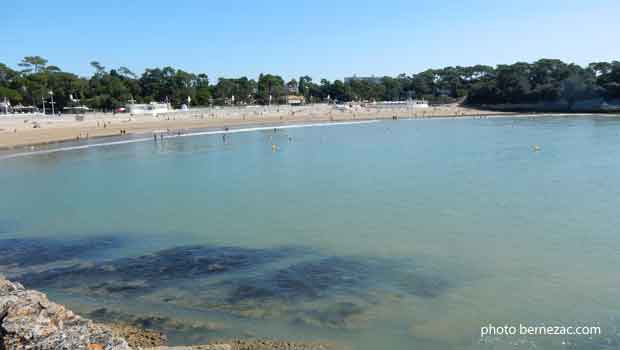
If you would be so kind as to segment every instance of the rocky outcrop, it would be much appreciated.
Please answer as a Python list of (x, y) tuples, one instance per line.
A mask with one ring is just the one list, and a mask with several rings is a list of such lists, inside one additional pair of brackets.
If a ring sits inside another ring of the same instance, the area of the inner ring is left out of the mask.
[(117, 324), (110, 326), (102, 325), (81, 317), (61, 305), (49, 301), (45, 294), (32, 290), (26, 290), (21, 284), (8, 281), (0, 275), (0, 350), (137, 350), (141, 349), (156, 350), (324, 350), (337, 348), (321, 343), (298, 343), (286, 341), (266, 340), (234, 340), (204, 345), (172, 347), (163, 346), (166, 342), (166, 337), (162, 333), (146, 330), (126, 324)]
[(111, 329), (113, 334), (121, 338), (126, 340), (130, 347), (134, 349), (149, 348), (157, 347), (167, 345), (167, 336), (160, 332), (139, 328), (131, 325), (120, 323), (116, 323), (114, 324), (107, 324)]
[(28, 350), (32, 349), (49, 350), (63, 349), (72, 350), (131, 350), (127, 342), (123, 339), (114, 335), (110, 328), (80, 317), (64, 307), (49, 301), (44, 293), (25, 289), (20, 283), (13, 283), (0, 276), (0, 350)]

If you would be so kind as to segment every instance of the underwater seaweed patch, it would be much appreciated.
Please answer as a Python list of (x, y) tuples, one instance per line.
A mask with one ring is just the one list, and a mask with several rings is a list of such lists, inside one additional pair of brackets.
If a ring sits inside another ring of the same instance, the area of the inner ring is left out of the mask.
[(0, 239), (0, 266), (12, 266), (25, 267), (48, 264), (53, 262), (70, 260), (75, 258), (86, 257), (89, 253), (120, 246), (120, 240), (116, 238), (104, 237), (85, 240), (63, 241), (48, 239), (38, 239), (32, 238), (20, 239)]

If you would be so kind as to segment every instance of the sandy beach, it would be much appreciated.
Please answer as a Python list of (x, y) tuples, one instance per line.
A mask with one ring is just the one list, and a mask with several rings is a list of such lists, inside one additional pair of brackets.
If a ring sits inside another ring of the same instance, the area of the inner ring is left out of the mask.
[(150, 133), (163, 130), (173, 131), (212, 128), (236, 127), (247, 125), (256, 125), (358, 120), (412, 117), (424, 118), (441, 117), (453, 117), (509, 114), (492, 111), (484, 111), (461, 107), (456, 105), (424, 108), (414, 108), (406, 106), (373, 107), (349, 106), (345, 108), (321, 104), (295, 107), (289, 106), (257, 106), (198, 108), (187, 111), (173, 111), (165, 114), (153, 115), (138, 115), (103, 113), (88, 113), (81, 122), (72, 115), (55, 116), (43, 115), (0, 115), (0, 149), (10, 149), (79, 139)]

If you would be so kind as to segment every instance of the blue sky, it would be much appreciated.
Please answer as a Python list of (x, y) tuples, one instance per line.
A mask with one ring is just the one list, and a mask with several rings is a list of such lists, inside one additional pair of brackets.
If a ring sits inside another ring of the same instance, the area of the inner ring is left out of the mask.
[(261, 72), (282, 74), (286, 79), (307, 74), (314, 78), (340, 79), (352, 75), (394, 75), (453, 65), (496, 64), (535, 60), (539, 58), (556, 58), (580, 64), (606, 60), (620, 60), (619, 30), (620, 0), (552, 0), (492, 1), (488, 0), (442, 1), (387, 0), (370, 2), (346, 0), (280, 1), (137, 0), (75, 1), (3, 0), (1, 5), (0, 34), (0, 61), (14, 67), (25, 55), (39, 55), (65, 70), (88, 76), (93, 72), (88, 62), (96, 60), (109, 68), (125, 66), (140, 74), (145, 68), (169, 65), (196, 73), (205, 72), (213, 80), (219, 77), (256, 76)]

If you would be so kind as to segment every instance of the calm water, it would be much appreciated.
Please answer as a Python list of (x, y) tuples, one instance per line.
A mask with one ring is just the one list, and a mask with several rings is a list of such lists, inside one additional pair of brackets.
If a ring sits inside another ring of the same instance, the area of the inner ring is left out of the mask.
[[(0, 160), (0, 272), (50, 293), (54, 298), (97, 320), (123, 320), (167, 331), (174, 343), (200, 342), (209, 339), (237, 337), (266, 337), (329, 342), (358, 349), (528, 349), (532, 347), (566, 349), (619, 348), (620, 297), (620, 119), (605, 117), (409, 120), (262, 131), (169, 139), (62, 152)], [(602, 337), (493, 337), (480, 340), (480, 326), (487, 324), (518, 324), (602, 325)]]

